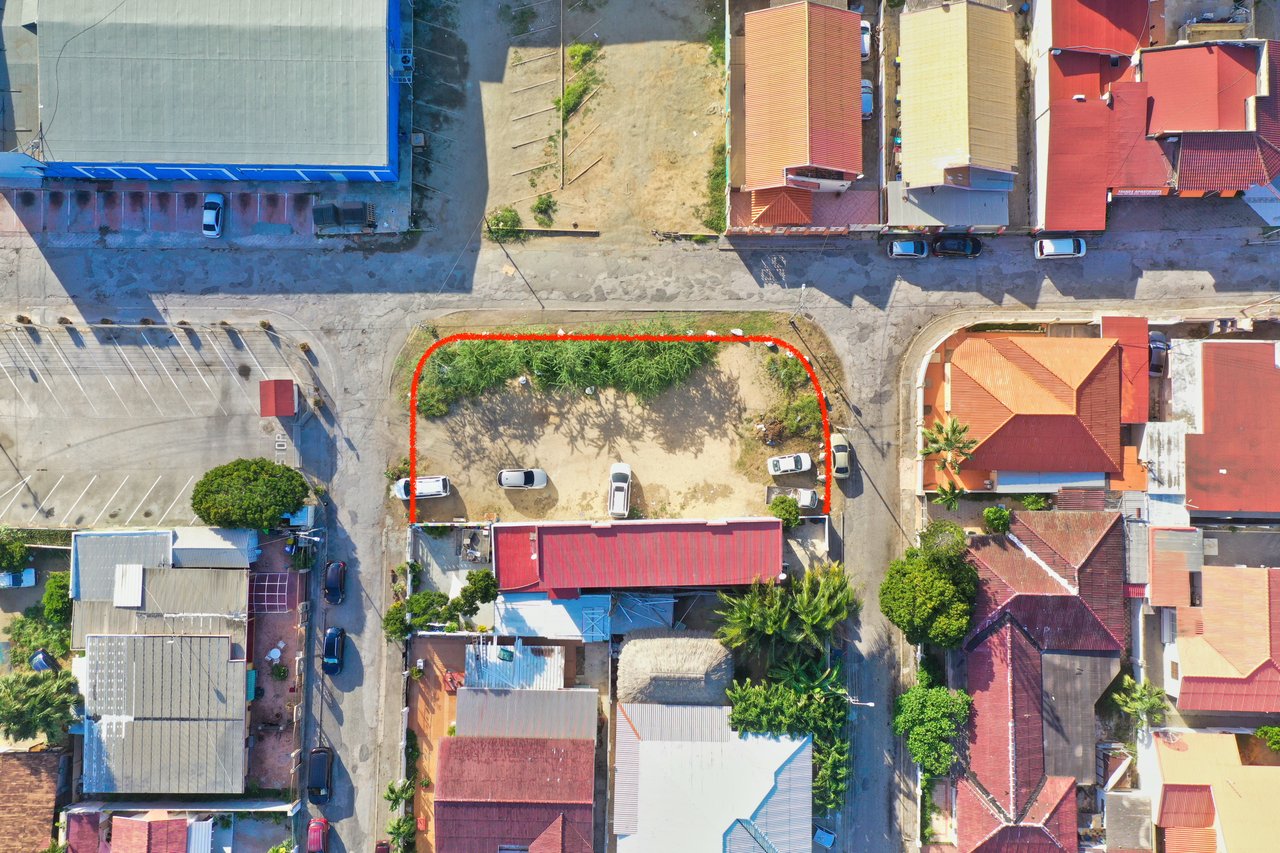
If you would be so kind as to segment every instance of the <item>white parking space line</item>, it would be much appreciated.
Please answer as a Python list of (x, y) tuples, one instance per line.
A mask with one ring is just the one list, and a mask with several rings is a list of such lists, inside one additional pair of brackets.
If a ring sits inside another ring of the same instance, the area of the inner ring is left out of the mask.
[(101, 358), (89, 352), (87, 348), (84, 355), (88, 356), (96, 374), (106, 381), (126, 414), (133, 414), (109, 375), (111, 372), (105, 362), (105, 345), (99, 344), (97, 348)]
[(9, 509), (17, 498), (21, 493), (21, 488), (26, 486), (30, 479), (30, 475), (22, 479), (14, 488), (16, 491), (5, 506), (3, 510), (0, 510), (0, 517), (7, 515)]
[(18, 396), (22, 401), (27, 410), (28, 414), (34, 415), (35, 413), (30, 403), (23, 394), (5, 366), (0, 360), (0, 369), (13, 387)]
[(149, 496), (155, 488), (161, 481), (164, 477), (161, 474), (143, 496), (138, 505), (125, 522), (124, 526), (128, 526), (132, 521), (134, 517), (144, 504)]
[(156, 351), (148, 338), (145, 329), (141, 333), (142, 339), (154, 357), (156, 363), (164, 373), (180, 396), (191, 414), (194, 416), (196, 412), (181, 389), (171, 375), (167, 367), (165, 367), (160, 356)]
[[(45, 376), (34, 363), (34, 358), (31, 358), (28, 364), (29, 369), (35, 373), (41, 383), (48, 391), (63, 414), (66, 416), (67, 412), (60, 399), (56, 391)], [(11, 336), (17, 343), (20, 349), (24, 350), (24, 357), (26, 348), (20, 336), (21, 332)]]
[(262, 378), (267, 378), (268, 375), (257, 358), (252, 348), (243, 333), (237, 332), (237, 336), (257, 368), (259, 373)]
[(184, 493), (186, 489), (194, 479), (194, 474), (189, 478), (177, 492), (174, 499), (166, 509), (163, 514), (156, 518), (156, 524), (162, 524)]
[(124, 352), (118, 341), (112, 338), (116, 351), (127, 367), (130, 373), (142, 388), (155, 407), (159, 414), (164, 415), (165, 411), (160, 406), (151, 393), (145, 382), (141, 378)]
[(217, 340), (215, 335), (210, 335), (206, 338), (212, 345), (232, 378), (233, 384), (240, 389), (246, 400), (255, 411), (254, 401), (245, 389), (241, 380), (232, 363), (226, 356)]
[(127, 474), (124, 479), (108, 499), (105, 503), (102, 509), (89, 527), (96, 527), (101, 517), (110, 507), (113, 500), (130, 478), (132, 476)]
[(85, 487), (67, 512), (63, 514), (63, 518), (64, 522), (73, 522), (73, 514), (76, 508), (84, 496), (96, 481), (99, 475), (94, 474), (91, 479)]
[(174, 338), (188, 358), (199, 377), (209, 391), (213, 400), (223, 415), (227, 415), (228, 413), (225, 407), (223, 407), (217, 394), (206, 378), (204, 372), (196, 361), (192, 352), (186, 345), (182, 339), (185, 334), (181, 329), (174, 332)]
[(55, 352), (66, 368), (69, 375), (76, 384), (94, 412), (95, 416), (99, 413), (91, 397), (86, 390), (78, 377), (77, 372), (71, 365), (62, 352), (56, 341), (51, 335), (48, 340), (50, 346)]
[(33, 522), (38, 515), (41, 514), (44, 504), (53, 494), (63, 481), (66, 475), (62, 475), (44, 497), (38, 502), (35, 510), (28, 520), (28, 523)]

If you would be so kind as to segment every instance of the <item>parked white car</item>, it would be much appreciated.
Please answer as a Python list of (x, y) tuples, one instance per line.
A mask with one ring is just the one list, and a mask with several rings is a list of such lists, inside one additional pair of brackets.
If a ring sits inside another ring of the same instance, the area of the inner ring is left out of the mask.
[[(449, 479), (443, 476), (417, 477), (413, 488), (413, 498), (436, 498), (448, 496), (451, 492), (451, 485)], [(392, 495), (401, 500), (408, 500), (410, 496), (410, 478), (402, 478), (395, 483), (392, 489)]]
[(632, 469), (628, 464), (619, 462), (611, 465), (608, 500), (609, 515), (614, 518), (626, 518), (629, 513), (629, 505), (632, 475)]
[(1086, 253), (1086, 245), (1084, 240), (1080, 238), (1059, 238), (1057, 239), (1041, 239), (1034, 241), (1034, 255), (1038, 259), (1075, 258), (1084, 257)]
[(799, 453), (770, 457), (767, 461), (767, 468), (769, 473), (774, 476), (805, 472), (812, 469), (813, 463), (811, 456), (807, 453)]
[(220, 193), (207, 193), (204, 200), (202, 220), (202, 233), (208, 238), (220, 238), (223, 232), (225, 213), (225, 196)]
[(872, 37), (872, 24), (863, 18), (860, 23), (861, 43), (861, 59), (865, 62), (871, 57)]
[(548, 477), (545, 471), (539, 468), (531, 469), (505, 469), (499, 472), (497, 479), (498, 485), (505, 489), (541, 489), (546, 487), (548, 483)]
[(908, 239), (906, 240), (895, 240), (889, 243), (887, 250), (888, 257), (892, 259), (918, 259), (928, 257), (929, 253), (928, 243), (921, 239)]

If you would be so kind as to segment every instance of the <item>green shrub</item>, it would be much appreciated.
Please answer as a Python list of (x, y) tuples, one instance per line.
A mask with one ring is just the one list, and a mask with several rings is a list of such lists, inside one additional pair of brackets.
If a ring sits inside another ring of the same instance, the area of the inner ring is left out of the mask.
[(597, 41), (583, 43), (579, 42), (571, 44), (567, 50), (567, 54), (570, 67), (573, 72), (579, 72), (600, 54), (601, 44)]
[(789, 495), (778, 495), (769, 503), (769, 509), (772, 515), (781, 520), (784, 529), (789, 530), (800, 524), (800, 512), (797, 500)]
[(588, 69), (572, 82), (566, 85), (563, 96), (553, 100), (554, 105), (560, 113), (562, 123), (567, 121), (581, 106), (598, 81), (596, 73), (592, 69)]
[(392, 482), (408, 477), (410, 472), (410, 461), (407, 456), (402, 458), (399, 462), (391, 466), (384, 472), (387, 479)]
[(926, 776), (942, 776), (947, 774), (956, 759), (955, 744), (962, 735), (972, 709), (972, 697), (965, 692), (932, 685), (928, 675), (922, 672), (917, 684), (896, 699), (894, 713), (893, 728), (896, 735), (906, 737), (908, 748), (914, 760), (920, 765)]
[(1272, 751), (1280, 752), (1280, 726), (1262, 726), (1257, 729), (1255, 733), (1258, 737), (1264, 740)]
[(194, 486), (191, 501), (193, 510), (204, 523), (214, 526), (237, 528), (268, 529), (279, 525), (283, 516), (296, 512), (303, 504), (310, 493), (306, 480), (298, 471), (269, 459), (259, 458), (241, 459), (210, 469)]
[(489, 212), (486, 216), (486, 231), (490, 239), (500, 243), (511, 242), (522, 242), (526, 237), (519, 214), (513, 207), (507, 205)]
[(709, 48), (709, 61), (714, 65), (722, 67), (725, 65), (725, 0), (705, 0), (705, 10), (710, 19), (704, 38)]
[(810, 379), (806, 370), (800, 360), (794, 357), (779, 354), (770, 356), (766, 363), (766, 372), (779, 388), (786, 392), (794, 392), (809, 385)]
[(72, 602), (70, 596), (70, 572), (53, 572), (48, 575), (42, 599), (43, 614), (46, 622), (52, 625), (70, 625), (72, 616)]
[(1027, 494), (1019, 497), (1018, 500), (1026, 511), (1041, 511), (1048, 510), (1051, 504), (1048, 496), (1041, 494)]
[(412, 629), (406, 621), (406, 603), (398, 601), (389, 606), (383, 616), (382, 623), (384, 632), (389, 642), (403, 642), (412, 633)]
[(784, 425), (795, 436), (814, 439), (820, 439), (823, 435), (823, 425), (821, 409), (816, 394), (807, 394), (800, 397), (786, 408), (786, 416), (783, 420)]
[(880, 606), (885, 616), (905, 633), (908, 642), (915, 644), (926, 642), (946, 648), (956, 647), (967, 633), (977, 590), (977, 572), (965, 558), (967, 542), (963, 529), (950, 521), (934, 521), (920, 533), (918, 547), (908, 548), (902, 558), (892, 561), (880, 589)]
[(70, 654), (71, 631), (69, 623), (51, 623), (46, 618), (43, 605), (35, 605), (24, 610), (23, 615), (13, 619), (6, 629), (10, 639), (9, 657), (15, 668), (26, 668), (31, 654), (42, 648), (59, 660), (66, 658)]
[(717, 234), (724, 234), (727, 224), (727, 152), (725, 143), (722, 139), (715, 146), (712, 153), (712, 163), (706, 174), (706, 202), (697, 209), (696, 213), (699, 217), (702, 225)]
[(990, 533), (997, 534), (1003, 534), (1009, 532), (1011, 520), (1011, 511), (1005, 507), (991, 506), (983, 509), (984, 528)]
[(542, 228), (550, 227), (553, 223), (558, 204), (550, 193), (540, 194), (530, 208), (535, 220)]
[(9, 572), (19, 571), (26, 568), (27, 558), (27, 546), (15, 531), (8, 528), (0, 528), (0, 571)]

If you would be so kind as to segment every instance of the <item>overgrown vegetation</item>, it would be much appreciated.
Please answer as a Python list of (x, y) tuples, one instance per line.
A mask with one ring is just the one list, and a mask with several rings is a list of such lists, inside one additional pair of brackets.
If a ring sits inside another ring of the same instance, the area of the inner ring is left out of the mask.
[(70, 654), (71, 631), (69, 614), (64, 621), (52, 621), (48, 619), (43, 605), (35, 605), (24, 610), (22, 615), (14, 619), (6, 629), (10, 640), (9, 657), (15, 668), (25, 668), (32, 654), (43, 648), (60, 661)]
[(722, 139), (715, 146), (712, 153), (712, 163), (706, 174), (706, 202), (698, 207), (695, 212), (704, 227), (717, 234), (723, 234), (727, 226), (727, 152), (725, 143)]
[(67, 728), (75, 719), (73, 708), (77, 701), (79, 692), (76, 679), (68, 669), (49, 672), (17, 671), (0, 679), (0, 730), (6, 738), (13, 740), (26, 740), (41, 736), (51, 743), (61, 742)]
[(474, 616), (478, 611), (480, 604), (495, 601), (498, 591), (497, 581), (493, 573), (486, 569), (473, 569), (468, 572), (467, 582), (457, 598), (451, 599), (445, 593), (435, 590), (424, 590), (413, 593), (404, 601), (398, 601), (389, 606), (383, 616), (383, 629), (389, 640), (395, 642), (401, 642), (416, 630), (429, 630), (438, 626), (460, 627), (463, 619)]
[[(647, 399), (684, 380), (698, 368), (714, 360), (718, 351), (715, 343), (699, 341), (493, 341), (460, 341), (441, 349), (426, 363), (419, 388), (418, 411), (429, 418), (446, 415), (452, 403), (479, 396), (522, 375), (529, 375), (534, 385), (542, 389), (614, 388)], [(662, 335), (682, 333), (664, 321), (621, 326), (602, 326), (585, 329), (589, 333), (613, 333)]]
[(490, 211), (485, 217), (486, 233), (489, 238), (499, 243), (518, 242), (523, 242), (527, 236), (523, 229), (522, 221), (517, 211), (510, 204)]
[(408, 477), (410, 472), (410, 460), (406, 455), (398, 462), (386, 469), (384, 473), (386, 477), (389, 481), (394, 482)]
[(1168, 705), (1167, 696), (1161, 688), (1144, 678), (1140, 683), (1131, 676), (1126, 674), (1121, 677), (1120, 687), (1113, 695), (1113, 700), (1118, 708), (1131, 719), (1137, 728), (1146, 729), (1160, 725), (1165, 721)]
[(880, 590), (880, 606), (885, 616), (906, 633), (907, 641), (915, 644), (926, 642), (946, 648), (956, 647), (967, 633), (977, 590), (977, 572), (965, 559), (967, 541), (963, 528), (951, 521), (933, 521), (919, 535), (919, 545), (908, 549), (903, 557), (892, 561)]
[(399, 782), (389, 782), (383, 796), (389, 805), (389, 810), (393, 812), (399, 811), (406, 803), (411, 803), (414, 795), (415, 783), (414, 779), (406, 779)]
[(709, 48), (709, 61), (713, 64), (721, 67), (725, 66), (725, 28), (725, 17), (726, 5), (724, 0), (704, 0), (705, 11), (710, 20), (704, 38)]
[(558, 207), (558, 203), (550, 193), (540, 194), (531, 206), (531, 210), (538, 225), (545, 228), (551, 226), (554, 221), (554, 216)]
[(929, 675), (921, 671), (917, 684), (898, 697), (895, 703), (893, 726), (895, 734), (906, 738), (909, 751), (926, 776), (943, 776), (949, 772), (956, 759), (955, 745), (968, 721), (972, 708), (972, 697), (965, 692), (934, 685)]
[(597, 41), (583, 43), (577, 42), (570, 45), (567, 50), (568, 63), (571, 73), (571, 79), (567, 80), (562, 97), (554, 99), (554, 105), (560, 113), (562, 125), (579, 110), (586, 99), (602, 82), (602, 77), (593, 61), (601, 55), (601, 44)]
[(1018, 500), (1026, 511), (1042, 511), (1050, 509), (1051, 504), (1048, 496), (1041, 494), (1027, 494), (1018, 497)]
[(1280, 752), (1280, 726), (1261, 726), (1255, 732), (1256, 736), (1264, 740), (1269, 748), (1273, 751)]
[(45, 589), (42, 598), (42, 610), (45, 621), (52, 625), (69, 625), (72, 617), (72, 602), (70, 596), (70, 572), (53, 572), (47, 575)]
[(410, 853), (414, 850), (416, 827), (414, 820), (411, 816), (400, 816), (392, 819), (387, 825), (386, 832), (391, 844), (392, 849), (398, 853)]
[(64, 529), (26, 528), (4, 528), (0, 534), (3, 538), (29, 545), (48, 545), (70, 548), (73, 531)]
[(958, 509), (959, 501), (968, 491), (961, 486), (949, 482), (939, 487), (932, 501), (934, 504), (939, 505), (950, 511), (954, 511)]
[(575, 73), (581, 71), (601, 54), (601, 45), (599, 41), (577, 42), (570, 45), (566, 51), (570, 69)]
[(769, 510), (771, 514), (782, 521), (782, 525), (785, 530), (789, 530), (797, 526), (800, 522), (800, 509), (796, 499), (788, 495), (778, 495), (769, 503)]
[(788, 661), (815, 659), (824, 654), (839, 624), (857, 611), (858, 603), (852, 592), (844, 566), (838, 562), (816, 563), (790, 586), (786, 586), (756, 582), (742, 594), (717, 593), (724, 608), (716, 613), (723, 619), (716, 635), (727, 647), (745, 657), (758, 657), (767, 665)]
[(921, 781), (920, 833), (920, 840), (923, 845), (933, 842), (932, 820), (939, 810), (933, 800), (932, 784), (933, 778), (926, 776)]
[(991, 534), (1003, 534), (1008, 532), (1011, 524), (1012, 514), (1008, 508), (997, 506), (991, 506), (983, 508), (982, 515), (985, 529)]
[(508, 3), (501, 3), (498, 8), (498, 16), (508, 27), (511, 36), (519, 36), (529, 33), (537, 16), (537, 9), (523, 0), (519, 0), (520, 4), (518, 7)]
[(221, 527), (267, 529), (279, 525), (283, 516), (296, 512), (311, 493), (306, 481), (297, 470), (265, 458), (259, 458), (241, 459), (210, 469), (194, 486), (191, 502), (194, 512), (205, 524)]
[(811, 381), (806, 370), (799, 359), (780, 354), (769, 355), (765, 365), (766, 373), (785, 394), (793, 394), (809, 386)]

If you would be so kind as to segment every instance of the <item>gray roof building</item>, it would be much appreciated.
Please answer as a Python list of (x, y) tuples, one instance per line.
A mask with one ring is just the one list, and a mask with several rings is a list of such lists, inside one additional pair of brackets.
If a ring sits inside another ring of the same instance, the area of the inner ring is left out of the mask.
[(1060, 652), (1044, 652), (1041, 656), (1042, 680), (1041, 705), (1043, 728), (1045, 775), (1074, 777), (1079, 784), (1093, 784), (1096, 776), (1096, 759), (1095, 704), (1119, 671), (1120, 661), (1114, 653)]
[(232, 660), (228, 637), (162, 636), (90, 636), (85, 641), (85, 656), (72, 662), (86, 701), (83, 784), (85, 793), (191, 794), (242, 794), (245, 775), (245, 744), (247, 707), (245, 662)]
[(599, 694), (595, 688), (581, 688), (550, 690), (499, 690), (462, 687), (457, 691), (456, 730), (459, 736), (596, 740)]
[(216, 3), (164, 0), (58, 0), (37, 6), (41, 159), (76, 164), (167, 164), (285, 166), (388, 167), (391, 88), (390, 47), (398, 44), (399, 14), (389, 15), (389, 0), (290, 0), (268, 3), (251, 0), (222, 0)]
[(172, 563), (180, 567), (231, 568), (247, 568), (259, 557), (258, 534), (256, 530), (189, 526), (173, 528)]

